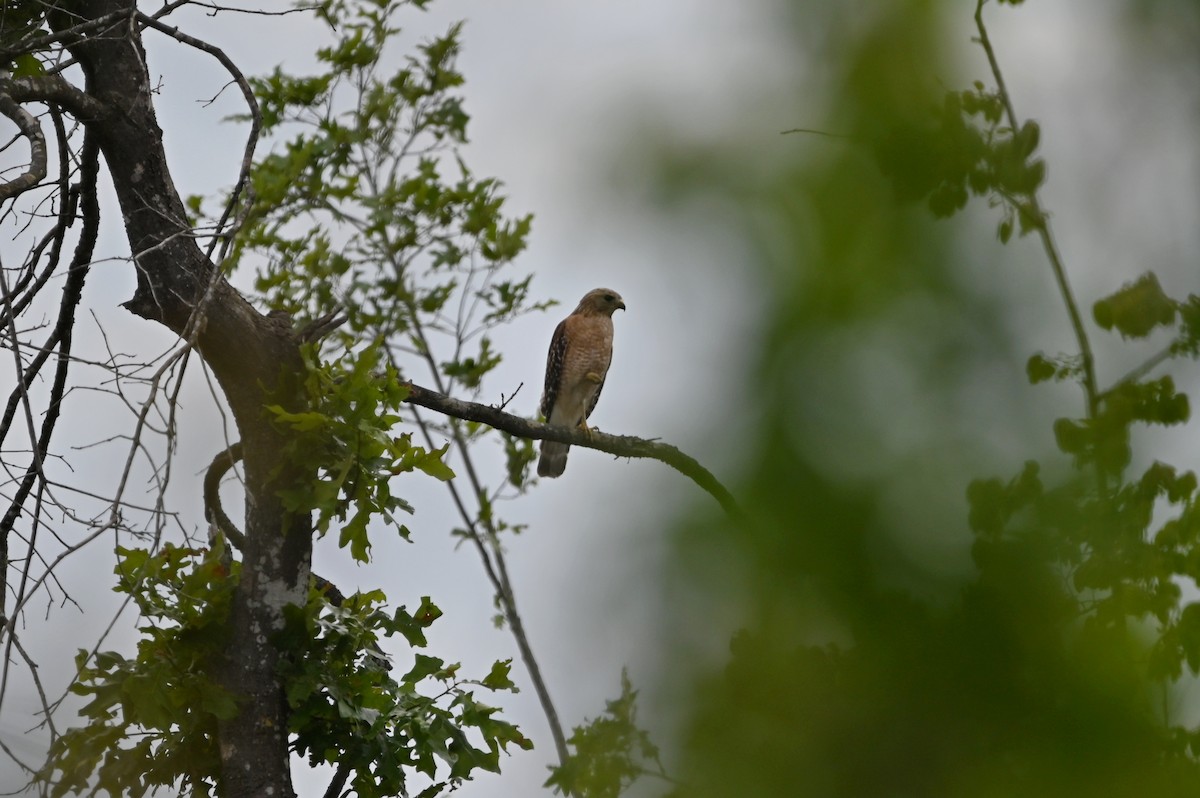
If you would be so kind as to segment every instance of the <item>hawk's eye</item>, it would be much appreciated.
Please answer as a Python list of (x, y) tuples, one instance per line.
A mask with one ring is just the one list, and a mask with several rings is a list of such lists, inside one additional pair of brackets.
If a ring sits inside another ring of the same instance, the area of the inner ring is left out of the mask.
[(605, 295), (604, 296), (604, 300), (608, 302), (612, 302), (616, 298), (611, 294), (607, 294)]

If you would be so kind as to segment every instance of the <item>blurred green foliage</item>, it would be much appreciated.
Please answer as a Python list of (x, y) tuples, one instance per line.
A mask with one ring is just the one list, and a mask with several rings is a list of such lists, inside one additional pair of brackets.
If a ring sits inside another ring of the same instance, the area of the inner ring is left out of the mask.
[[(748, 514), (743, 525), (712, 517), (685, 523), (675, 538), (668, 627), (680, 630), (665, 664), (672, 683), (692, 672), (678, 749), (668, 758), (679, 796), (1073, 796), (1194, 795), (1200, 788), (1200, 733), (1181, 708), (1179, 686), (1200, 672), (1200, 605), (1193, 604), (1200, 575), (1200, 527), (1196, 475), (1135, 450), (1137, 426), (1183, 426), (1191, 415), (1187, 396), (1165, 370), (1190, 378), (1200, 297), (1168, 297), (1156, 277), (1135, 264), (1124, 287), (1091, 302), (1096, 325), (1080, 332), (1135, 340), (1166, 331), (1172, 336), (1163, 351), (1103, 390), (1089, 373), (1089, 339), (1077, 336), (1078, 353), (1013, 355), (991, 304), (977, 294), (962, 263), (988, 246), (1021, 244), (1032, 251), (1050, 223), (1036, 196), (1046, 174), (1038, 122), (1015, 120), (993, 74), (962, 75), (945, 35), (969, 22), (973, 7), (962, 3), (904, 2), (891, 4), (792, 4), (785, 12), (799, 43), (820, 42), (821, 68), (833, 84), (825, 128), (846, 136), (844, 143), (795, 136), (793, 152), (767, 171), (737, 168), (728, 150), (664, 156), (662, 184), (667, 196), (685, 204), (700, 194), (719, 203), (722, 219), (754, 256), (745, 279), (761, 282), (767, 303), (761, 354), (749, 380), (761, 414), (736, 491)], [(1022, 397), (1017, 383), (1067, 382), (1085, 393), (1084, 415), (1061, 418), (1041, 436), (1059, 452), (1033, 451), (1012, 477), (991, 477), (982, 457), (1006, 431), (973, 416), (958, 401), (983, 374)], [(956, 215), (975, 196), (984, 199), (1000, 243), (967, 239)], [(933, 562), (920, 548), (927, 539), (959, 541), (970, 563)], [(737, 627), (720, 662), (697, 655)], [(1024, 15), (1039, 25), (1035, 2), (1017, 10), (987, 5), (986, 13)], [(911, 446), (897, 446), (893, 432), (907, 426)]]

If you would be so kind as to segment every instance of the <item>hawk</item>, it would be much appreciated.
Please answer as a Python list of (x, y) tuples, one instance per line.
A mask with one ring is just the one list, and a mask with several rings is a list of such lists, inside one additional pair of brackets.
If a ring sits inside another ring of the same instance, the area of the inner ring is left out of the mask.
[[(611, 361), (613, 332), (612, 316), (615, 311), (626, 307), (620, 295), (609, 289), (599, 288), (588, 292), (573, 312), (555, 328), (548, 353), (544, 391), (539, 407), (548, 424), (577, 427), (589, 432), (586, 420), (596, 406)], [(543, 439), (537, 473), (543, 477), (558, 477), (565, 471), (569, 445)]]

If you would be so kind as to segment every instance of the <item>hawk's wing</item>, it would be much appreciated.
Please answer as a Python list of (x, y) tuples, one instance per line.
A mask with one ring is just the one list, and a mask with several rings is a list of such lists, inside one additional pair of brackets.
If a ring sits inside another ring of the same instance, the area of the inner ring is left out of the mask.
[(548, 353), (546, 366), (544, 390), (541, 402), (540, 410), (545, 420), (549, 420), (562, 384), (563, 372), (566, 354), (569, 344), (565, 319), (557, 325), (553, 334)]

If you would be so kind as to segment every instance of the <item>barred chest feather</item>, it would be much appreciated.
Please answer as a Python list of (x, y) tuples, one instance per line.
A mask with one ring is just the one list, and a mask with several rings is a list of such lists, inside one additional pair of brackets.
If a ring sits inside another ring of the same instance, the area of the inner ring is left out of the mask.
[[(604, 315), (575, 315), (566, 318), (556, 331), (548, 362), (548, 374), (557, 378), (548, 381), (547, 391), (542, 400), (542, 412), (550, 423), (575, 425), (589, 415), (611, 362), (613, 337), (613, 325), (611, 317)], [(600, 382), (588, 378), (589, 374), (600, 377)]]

